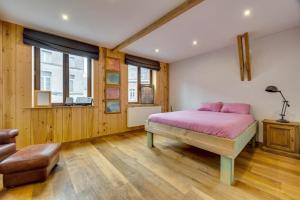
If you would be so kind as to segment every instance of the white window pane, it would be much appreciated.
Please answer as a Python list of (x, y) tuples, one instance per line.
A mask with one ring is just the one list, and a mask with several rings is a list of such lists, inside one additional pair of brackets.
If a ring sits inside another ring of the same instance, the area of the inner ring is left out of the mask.
[(87, 97), (88, 95), (88, 59), (84, 57), (73, 55), (69, 55), (69, 74), (70, 72), (69, 81), (69, 96), (74, 98), (75, 101), (77, 97)]
[(138, 68), (136, 66), (128, 65), (128, 102), (137, 102), (138, 100)]
[(41, 49), (41, 62), (46, 63), (52, 63), (52, 51), (44, 49)]
[(51, 91), (51, 79), (52, 73), (48, 71), (41, 71), (41, 84), (40, 86), (41, 90), (46, 91)]
[(40, 49), (40, 54), (41, 58), (40, 69), (41, 73), (40, 78), (40, 89), (43, 90), (47, 91), (51, 91), (52, 95), (52, 103), (63, 103), (63, 53), (58, 52), (44, 49)]
[(70, 93), (73, 93), (74, 91), (74, 87), (75, 75), (71, 74), (70, 73), (69, 82), (69, 89)]
[(152, 83), (150, 81), (150, 69), (145, 68), (141, 68), (141, 84), (148, 84)]

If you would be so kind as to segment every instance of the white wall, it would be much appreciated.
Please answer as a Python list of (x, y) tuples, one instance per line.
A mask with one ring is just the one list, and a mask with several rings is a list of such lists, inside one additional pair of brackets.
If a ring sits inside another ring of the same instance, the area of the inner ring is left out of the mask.
[[(270, 119), (275, 119), (279, 118), (279, 113), (281, 112), (282, 100), (279, 93), (268, 93), (264, 91), (267, 85), (274, 85), (281, 89), (285, 96), (290, 102), (291, 106), (288, 110), (287, 114), (289, 120), (300, 121), (300, 26), (293, 29), (270, 35), (250, 42), (252, 60), (253, 76), (252, 81), (240, 81), (239, 66), (237, 51), (237, 47), (235, 45), (209, 53), (191, 58), (171, 64), (170, 71), (170, 103), (174, 110), (197, 108), (201, 102), (212, 101), (235, 102), (244, 102), (252, 105), (252, 112), (257, 120)], [(261, 123), (259, 140), (262, 141)]]

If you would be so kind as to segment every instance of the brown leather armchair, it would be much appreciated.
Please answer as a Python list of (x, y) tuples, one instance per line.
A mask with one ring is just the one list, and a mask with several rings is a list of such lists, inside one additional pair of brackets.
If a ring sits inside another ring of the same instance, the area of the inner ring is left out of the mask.
[(18, 130), (16, 129), (0, 129), (0, 162), (9, 156), (16, 152), (16, 142), (15, 138), (18, 134)]

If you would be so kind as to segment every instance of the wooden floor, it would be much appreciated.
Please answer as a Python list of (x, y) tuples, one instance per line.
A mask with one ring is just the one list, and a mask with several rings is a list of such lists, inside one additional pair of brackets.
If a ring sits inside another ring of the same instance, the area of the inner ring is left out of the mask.
[(59, 164), (46, 182), (23, 186), (8, 190), (1, 188), (0, 199), (44, 199), (57, 199), (62, 200), (107, 199), (111, 200), (126, 199), (142, 199), (161, 200), (182, 199), (189, 200), (193, 199), (208, 200), (218, 199), (227, 200), (234, 200), (238, 199), (249, 200), (262, 199), (266, 200), (287, 199), (300, 199), (300, 160), (277, 156), (257, 149), (253, 151), (245, 149), (236, 161), (236, 185), (228, 186), (219, 183), (219, 156), (176, 141), (155, 136), (155, 149), (146, 148), (146, 138), (145, 133), (131, 133), (106, 137), (90, 142), (68, 144), (63, 147)]

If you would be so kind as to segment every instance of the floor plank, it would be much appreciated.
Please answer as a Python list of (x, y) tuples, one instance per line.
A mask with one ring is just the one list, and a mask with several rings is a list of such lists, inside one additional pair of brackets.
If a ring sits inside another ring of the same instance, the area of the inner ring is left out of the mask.
[(4, 189), (0, 183), (0, 199), (23, 199), (27, 200), (36, 199), (83, 200), (88, 199), (121, 200), (141, 200), (145, 199), (162, 200), (169, 199), (179, 200), (183, 199), (192, 200), (196, 199), (203, 200), (253, 200), (257, 199), (270, 200), (300, 200), (300, 160), (279, 156), (256, 149), (254, 151), (246, 148), (236, 160), (236, 182), (234, 186), (228, 186), (219, 182), (219, 169), (220, 159), (218, 155), (172, 140), (158, 136), (154, 138), (155, 148), (149, 149), (146, 145), (146, 136), (144, 132), (136, 132), (104, 137), (90, 142), (71, 143), (63, 145), (58, 166), (53, 171), (47, 181), (18, 187), (11, 189)]

